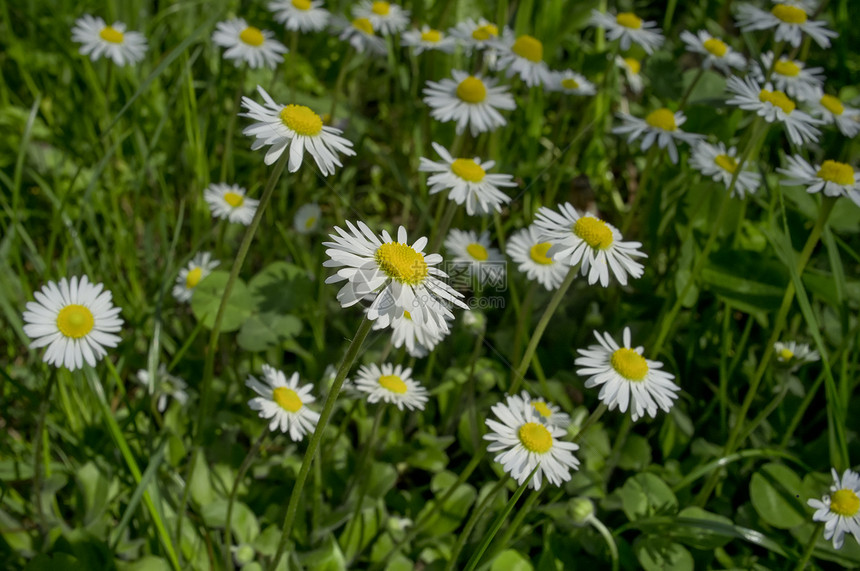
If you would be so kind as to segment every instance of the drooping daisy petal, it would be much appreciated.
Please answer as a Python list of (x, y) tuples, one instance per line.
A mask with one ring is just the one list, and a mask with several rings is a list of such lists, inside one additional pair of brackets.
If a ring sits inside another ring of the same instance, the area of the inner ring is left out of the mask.
[(506, 69), (508, 77), (519, 76), (528, 87), (547, 86), (551, 85), (552, 77), (549, 69), (543, 58), (543, 44), (535, 37), (528, 35), (516, 36), (510, 29), (505, 29), (503, 35), (492, 42), (493, 47), (498, 51), (497, 69)]
[(695, 34), (685, 30), (680, 33), (681, 40), (686, 44), (689, 51), (703, 55), (702, 66), (705, 70), (714, 67), (728, 75), (732, 74), (732, 68), (743, 70), (746, 66), (746, 60), (743, 55), (735, 51), (725, 42), (712, 36), (705, 30), (700, 30)]
[(823, 192), (826, 196), (833, 197), (846, 196), (860, 207), (860, 171), (856, 171), (851, 165), (833, 160), (826, 160), (820, 165), (812, 165), (798, 155), (786, 157), (788, 168), (777, 168), (778, 172), (788, 177), (784, 184), (794, 186), (804, 186), (809, 193)]
[(692, 145), (702, 139), (702, 135), (681, 131), (680, 126), (687, 120), (682, 111), (673, 112), (666, 108), (660, 108), (650, 113), (643, 119), (624, 113), (616, 114), (623, 123), (611, 130), (613, 134), (627, 135), (628, 144), (641, 137), (640, 147), (643, 151), (647, 150), (655, 141), (660, 149), (667, 149), (672, 163), (677, 163), (679, 158), (675, 140), (682, 141)]
[(324, 9), (322, 0), (275, 0), (268, 4), (269, 10), (273, 12), (275, 21), (282, 23), (287, 30), (305, 32), (317, 32), (323, 30), (327, 25), (331, 14)]
[(744, 3), (737, 5), (738, 26), (744, 31), (764, 30), (775, 29), (774, 39), (778, 42), (786, 41), (796, 48), (800, 46), (803, 33), (809, 36), (820, 46), (825, 49), (830, 46), (830, 39), (838, 36), (837, 32), (827, 29), (825, 22), (808, 20), (810, 14), (802, 4), (777, 3), (768, 12), (753, 5)]
[(737, 106), (746, 110), (753, 111), (770, 123), (778, 121), (784, 124), (789, 138), (794, 144), (799, 145), (817, 141), (821, 133), (815, 126), (823, 122), (797, 109), (797, 104), (784, 93), (773, 88), (771, 84), (767, 84), (762, 88), (751, 76), (741, 79), (733, 76), (727, 80), (727, 90), (734, 95), (727, 100), (728, 104)]
[(752, 74), (759, 83), (765, 83), (765, 73), (772, 68), (770, 79), (778, 90), (786, 93), (789, 97), (801, 101), (815, 100), (821, 92), (824, 81), (823, 68), (819, 67), (810, 68), (806, 67), (804, 62), (783, 56), (778, 59), (774, 65), (774, 52), (762, 53), (762, 64), (752, 63)]

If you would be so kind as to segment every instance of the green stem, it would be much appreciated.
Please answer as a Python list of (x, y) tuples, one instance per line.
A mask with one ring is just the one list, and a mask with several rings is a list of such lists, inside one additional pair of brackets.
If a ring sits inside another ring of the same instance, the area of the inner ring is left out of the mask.
[(220, 176), (220, 182), (226, 182), (228, 174), (232, 174), (229, 168), (232, 164), (233, 135), (240, 108), (241, 98), (243, 93), (247, 69), (247, 66), (242, 66), (241, 69), (229, 118), (225, 137), (224, 148)]
[(593, 424), (605, 413), (607, 409), (606, 405), (601, 402), (592, 412), (582, 425), (580, 427), (577, 432), (573, 437), (571, 441), (576, 443), (578, 440), (592, 424)]
[(802, 556), (795, 569), (795, 571), (803, 571), (805, 568), (814, 550), (816, 544), (824, 526), (824, 522), (818, 522), (812, 532), (810, 538), (805, 547)]
[(265, 428), (260, 436), (255, 442), (243, 461), (232, 487), (229, 495), (227, 507), (224, 546), (224, 561), (229, 571), (233, 571), (233, 559), (230, 551), (231, 547), (232, 515), (235, 498), (237, 494), (239, 486), (251, 464), (269, 434), (268, 428)]
[(705, 71), (704, 67), (700, 66), (698, 71), (690, 84), (687, 89), (684, 93), (679, 103), (679, 110), (682, 110), (685, 106), (689, 98), (692, 93), (694, 88), (702, 77)]
[(658, 148), (655, 143), (648, 151), (644, 168), (632, 202), (623, 218), (621, 233), (626, 235), (636, 214), (653, 172), (657, 166), (653, 164), (657, 156)]
[(353, 50), (349, 49), (344, 56), (336, 81), (334, 90), (332, 94), (332, 100), (329, 113), (329, 125), (334, 125), (335, 114), (338, 98), (343, 87), (343, 85), (346, 75), (348, 66), (353, 55)]
[(475, 508), (463, 529), (458, 535), (457, 541), (453, 549), (444, 571), (452, 571), (455, 567), (458, 558), (468, 538), (471, 534), (478, 521), (485, 511), (487, 507), (495, 496), (504, 486), (509, 478), (506, 477), (499, 480), (496, 484), (479, 504)]
[[(376, 436), (382, 417), (385, 408), (383, 404), (378, 404), (369, 436), (363, 445), (363, 449), (355, 467), (354, 474), (349, 487), (343, 496), (347, 498), (354, 486), (355, 479), (360, 479), (360, 484), (355, 508), (352, 517), (349, 521), (343, 536), (342, 548), (346, 551), (349, 549), (349, 545), (355, 524), (360, 517), (362, 504), (370, 481), (370, 477), (365, 471), (365, 464), (374, 446)], [(347, 556), (348, 560), (353, 558)]]
[(609, 549), (612, 562), (612, 571), (618, 571), (619, 567), (619, 555), (616, 543), (611, 533), (605, 525), (592, 514), (587, 520), (587, 521), (604, 539)]
[(438, 252), (443, 239), (449, 228), (457, 209), (458, 204), (449, 198), (448, 198), (446, 207), (441, 222), (432, 229), (433, 233), (433, 239), (427, 252), (434, 253)]

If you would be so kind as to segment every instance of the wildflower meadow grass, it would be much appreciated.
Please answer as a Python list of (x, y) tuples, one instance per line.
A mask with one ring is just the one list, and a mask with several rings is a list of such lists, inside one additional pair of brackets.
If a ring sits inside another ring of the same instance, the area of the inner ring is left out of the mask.
[(33, 570), (449, 570), (696, 569), (860, 569), (860, 319), (860, 41), (854, 0), (595, 0), (385, 1), (259, 0), (85, 2), (34, 0), (0, 5), (0, 568)]

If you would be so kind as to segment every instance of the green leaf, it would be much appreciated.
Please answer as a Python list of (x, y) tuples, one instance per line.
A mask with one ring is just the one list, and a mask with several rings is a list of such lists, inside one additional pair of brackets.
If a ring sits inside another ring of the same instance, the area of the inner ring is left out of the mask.
[(128, 563), (117, 562), (117, 571), (171, 571), (171, 568), (168, 562), (161, 558), (154, 556), (148, 555), (136, 561)]
[[(251, 543), (259, 534), (259, 525), (254, 514), (246, 504), (234, 500), (232, 516), (232, 529), (235, 536), (241, 543)], [(219, 499), (203, 506), (202, 513), (204, 519), (209, 526), (216, 527), (226, 527), (228, 499)]]
[(57, 553), (51, 556), (43, 554), (38, 554), (24, 567), (24, 571), (56, 571), (60, 570), (67, 571), (86, 571), (87, 567), (72, 555), (65, 553)]
[(628, 479), (622, 487), (620, 491), (622, 502), (622, 509), (631, 521), (655, 515), (677, 513), (678, 503), (673, 491), (657, 476), (650, 473), (640, 473)]
[(190, 494), (194, 502), (201, 506), (204, 506), (214, 501), (217, 497), (211, 485), (209, 468), (204, 457), (204, 453), (202, 452), (196, 455), (195, 465), (190, 483)]
[[(426, 527), (426, 532), (433, 536), (439, 536), (450, 532), (459, 527), (477, 496), (475, 488), (468, 484), (460, 484), (450, 498), (436, 513)], [(431, 481), (431, 487), (436, 495), (436, 498), (426, 503), (416, 519), (416, 522), (420, 520), (433, 508), (435, 504), (455, 482), (457, 477), (449, 472), (443, 472), (436, 475)]]
[(673, 537), (679, 541), (693, 548), (705, 550), (712, 550), (725, 545), (730, 542), (731, 538), (708, 527), (708, 522), (717, 522), (724, 525), (730, 526), (734, 524), (729, 518), (709, 512), (699, 507), (692, 506), (681, 510), (677, 517), (701, 521), (702, 525), (697, 526), (687, 523), (678, 525), (672, 532)]
[(627, 470), (642, 470), (651, 462), (652, 456), (652, 450), (646, 438), (635, 434), (630, 434), (621, 450), (618, 465), (621, 468)]
[(693, 571), (694, 563), (691, 553), (681, 545), (665, 538), (650, 536), (639, 536), (632, 546), (637, 558), (645, 571)]
[(797, 496), (802, 492), (802, 481), (791, 469), (781, 464), (770, 463), (761, 467), (752, 477), (750, 483), (750, 496), (754, 509), (763, 520), (772, 526), (782, 529), (789, 529), (807, 521), (806, 509), (802, 501)]
[(344, 571), (347, 567), (344, 555), (337, 543), (330, 534), (325, 541), (324, 545), (318, 549), (299, 556), (301, 563), (308, 569), (313, 569), (317, 571)]
[[(229, 274), (223, 271), (214, 271), (201, 281), (194, 289), (191, 306), (196, 319), (203, 322), (206, 327), (211, 329), (218, 311)], [(254, 299), (244, 282), (237, 278), (226, 304), (221, 325), (221, 332), (229, 332), (237, 330), (255, 309)]]
[(252, 278), (248, 283), (248, 287), (254, 299), (255, 303), (261, 312), (270, 312), (280, 314), (292, 313), (299, 309), (308, 301), (314, 299), (314, 288), (306, 270), (300, 267), (281, 261), (270, 264)]
[(265, 350), (299, 334), (302, 328), (302, 322), (293, 315), (282, 315), (270, 312), (259, 314), (254, 314), (245, 320), (237, 337), (238, 344), (245, 350), (255, 352)]
[(533, 571), (534, 568), (527, 558), (518, 552), (512, 549), (508, 549), (500, 553), (493, 561), (490, 567), (491, 571)]

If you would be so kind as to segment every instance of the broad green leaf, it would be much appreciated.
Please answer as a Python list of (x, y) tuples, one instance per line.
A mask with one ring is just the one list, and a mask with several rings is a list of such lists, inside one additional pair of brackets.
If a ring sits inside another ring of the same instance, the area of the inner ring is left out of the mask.
[(680, 511), (677, 517), (698, 520), (702, 522), (703, 526), (693, 526), (688, 523), (680, 524), (672, 530), (672, 536), (679, 541), (693, 548), (705, 550), (711, 550), (725, 545), (731, 541), (731, 537), (727, 537), (707, 527), (709, 521), (731, 526), (733, 523), (729, 518), (709, 512), (699, 507), (691, 506)]
[[(232, 516), (232, 529), (236, 540), (243, 543), (251, 543), (259, 534), (259, 525), (253, 512), (246, 504), (234, 500)], [(225, 527), (226, 523), (228, 503), (228, 499), (218, 499), (203, 506), (202, 511), (203, 518), (210, 527)]]
[[(214, 323), (229, 274), (223, 271), (214, 271), (200, 282), (194, 289), (191, 304), (195, 318), (203, 322), (207, 328), (211, 328)], [(227, 301), (224, 312), (221, 327), (222, 332), (236, 331), (254, 310), (255, 306), (253, 298), (244, 282), (237, 278)]]
[(210, 472), (203, 453), (196, 454), (196, 463), (193, 472), (191, 481), (189, 482), (190, 488), (190, 494), (194, 502), (203, 507), (216, 500), (217, 497), (212, 487), (210, 480)]
[(618, 466), (623, 469), (628, 470), (642, 470), (652, 461), (652, 450), (646, 438), (635, 434), (630, 434), (621, 450)]
[[(468, 484), (461, 484), (441, 508), (437, 511), (426, 528), (427, 533), (437, 536), (449, 533), (459, 527), (477, 496), (475, 488)], [(456, 481), (456, 476), (448, 472), (443, 472), (435, 476), (431, 481), (431, 487), (437, 496), (426, 503), (416, 519), (421, 520), (425, 515)]]
[(808, 515), (804, 503), (797, 496), (802, 492), (802, 481), (791, 469), (781, 464), (770, 463), (761, 467), (751, 478), (749, 487), (752, 504), (759, 516), (770, 525), (782, 529), (788, 529), (807, 521)]
[(678, 508), (678, 503), (674, 494), (666, 483), (656, 475), (648, 473), (640, 473), (630, 478), (625, 482), (620, 491), (622, 502), (622, 509), (631, 521), (659, 514), (674, 514)]
[(277, 314), (285, 314), (292, 313), (303, 306), (307, 301), (314, 299), (314, 287), (308, 275), (307, 271), (300, 267), (281, 261), (270, 264), (248, 281), (248, 287), (254, 299), (255, 303), (261, 312), (269, 312)]
[(245, 350), (255, 352), (264, 350), (277, 345), (281, 342), (297, 335), (301, 332), (302, 322), (297, 318), (291, 315), (285, 315), (269, 312), (252, 315), (245, 320), (237, 337), (238, 344)]
[(343, 571), (347, 569), (346, 560), (343, 553), (337, 543), (330, 534), (326, 539), (322, 547), (313, 551), (300, 555), (299, 559), (306, 569), (313, 569), (316, 571)]
[(165, 560), (159, 557), (148, 555), (136, 561), (127, 563), (116, 562), (118, 571), (171, 571), (170, 564)]
[(652, 536), (641, 536), (634, 542), (633, 549), (637, 558), (645, 571), (693, 571), (694, 563), (691, 553), (681, 545), (664, 538)]
[(528, 559), (518, 552), (512, 549), (508, 549), (500, 553), (493, 561), (490, 567), (491, 571), (533, 571), (534, 568)]

